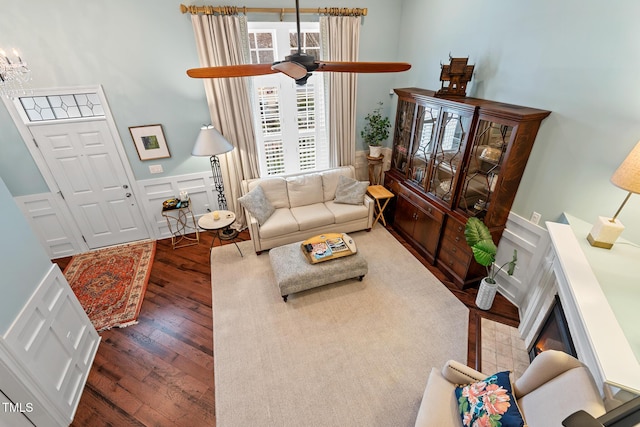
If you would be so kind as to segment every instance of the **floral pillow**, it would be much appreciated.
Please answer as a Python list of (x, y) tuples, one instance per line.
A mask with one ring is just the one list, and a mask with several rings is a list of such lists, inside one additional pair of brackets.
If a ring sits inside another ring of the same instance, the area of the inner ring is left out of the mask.
[(512, 393), (512, 389), (508, 370), (491, 376), (482, 381), (467, 385), (458, 386), (455, 391), (463, 426), (468, 427), (526, 427), (525, 423)]

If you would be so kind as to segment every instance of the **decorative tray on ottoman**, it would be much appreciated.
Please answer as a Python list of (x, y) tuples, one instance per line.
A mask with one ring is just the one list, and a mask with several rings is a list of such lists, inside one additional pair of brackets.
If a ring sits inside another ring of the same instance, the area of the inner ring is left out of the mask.
[(306, 240), (301, 243), (301, 249), (307, 260), (312, 264), (330, 260), (355, 254), (357, 250), (354, 240), (345, 233), (325, 233)]

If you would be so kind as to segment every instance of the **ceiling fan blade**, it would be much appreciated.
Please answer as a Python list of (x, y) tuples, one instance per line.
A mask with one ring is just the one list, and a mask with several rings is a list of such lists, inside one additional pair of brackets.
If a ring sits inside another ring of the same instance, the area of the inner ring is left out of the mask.
[(296, 62), (290, 61), (284, 61), (282, 62), (278, 62), (271, 65), (271, 69), (281, 72), (292, 78), (296, 80), (303, 78), (307, 75), (307, 69), (302, 65)]
[(187, 70), (187, 75), (193, 78), (213, 78), (236, 77), (245, 77), (270, 74), (278, 72), (278, 70), (272, 69), (272, 64), (242, 64), (240, 65), (236, 65), (212, 67), (195, 68)]
[(397, 72), (405, 71), (411, 69), (411, 64), (403, 62), (340, 62), (320, 61), (316, 61), (318, 67), (315, 71), (366, 73), (374, 73)]

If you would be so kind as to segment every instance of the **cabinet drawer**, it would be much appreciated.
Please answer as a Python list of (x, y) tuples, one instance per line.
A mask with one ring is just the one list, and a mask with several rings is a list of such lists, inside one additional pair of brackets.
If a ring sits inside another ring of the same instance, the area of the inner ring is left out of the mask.
[(444, 219), (444, 213), (434, 206), (427, 201), (420, 197), (416, 194), (410, 191), (402, 189), (402, 195), (411, 202), (415, 205), (420, 208), (424, 215), (429, 217), (438, 223), (442, 223)]
[(397, 195), (399, 193), (400, 189), (400, 185), (398, 181), (394, 178), (388, 175), (385, 175), (384, 186), (390, 191)]
[(442, 242), (438, 258), (440, 264), (448, 268), (457, 276), (462, 278), (466, 277), (470, 262), (471, 262), (472, 255), (460, 246), (445, 238)]
[(464, 234), (465, 226), (461, 223), (454, 219), (449, 217), (446, 224), (444, 234), (444, 238), (455, 242), (461, 244), (466, 244), (466, 240)]

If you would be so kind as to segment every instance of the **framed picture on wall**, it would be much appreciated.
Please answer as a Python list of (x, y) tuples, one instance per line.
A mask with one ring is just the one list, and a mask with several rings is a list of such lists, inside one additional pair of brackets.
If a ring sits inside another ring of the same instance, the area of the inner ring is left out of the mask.
[(171, 157), (165, 137), (163, 132), (162, 125), (157, 124), (155, 125), (150, 125), (129, 127), (130, 132), (136, 149), (141, 161)]

